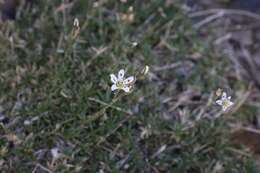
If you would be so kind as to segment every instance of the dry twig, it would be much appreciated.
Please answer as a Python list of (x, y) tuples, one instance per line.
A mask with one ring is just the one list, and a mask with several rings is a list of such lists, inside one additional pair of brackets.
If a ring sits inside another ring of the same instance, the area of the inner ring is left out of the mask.
[(210, 10), (206, 10), (195, 12), (189, 15), (189, 17), (193, 18), (198, 17), (199, 17), (212, 14), (216, 13), (220, 13), (220, 12), (224, 14), (222, 15), (240, 15), (245, 16), (258, 20), (260, 20), (260, 15), (255, 13), (243, 10), (231, 9), (208, 9)]

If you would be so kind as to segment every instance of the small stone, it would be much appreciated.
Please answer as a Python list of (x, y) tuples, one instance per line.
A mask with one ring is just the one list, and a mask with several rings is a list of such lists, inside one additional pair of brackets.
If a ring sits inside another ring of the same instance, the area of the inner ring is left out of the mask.
[(24, 126), (25, 125), (27, 126), (31, 124), (31, 121), (29, 120), (25, 120), (24, 122)]

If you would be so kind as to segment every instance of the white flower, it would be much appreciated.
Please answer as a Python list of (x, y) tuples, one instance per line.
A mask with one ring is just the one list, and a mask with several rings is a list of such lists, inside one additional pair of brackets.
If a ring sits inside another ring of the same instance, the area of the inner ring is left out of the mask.
[(111, 90), (114, 91), (118, 89), (119, 90), (124, 90), (125, 92), (129, 92), (132, 84), (134, 81), (136, 79), (132, 76), (125, 79), (124, 76), (125, 72), (122, 68), (118, 73), (118, 77), (116, 77), (116, 75), (112, 74), (110, 75), (111, 79), (111, 80), (113, 83), (112, 87), (111, 85)]
[(217, 104), (221, 106), (222, 106), (222, 110), (225, 111), (231, 106), (235, 103), (231, 102), (231, 96), (227, 97), (227, 96), (226, 92), (223, 92), (221, 99), (216, 101)]

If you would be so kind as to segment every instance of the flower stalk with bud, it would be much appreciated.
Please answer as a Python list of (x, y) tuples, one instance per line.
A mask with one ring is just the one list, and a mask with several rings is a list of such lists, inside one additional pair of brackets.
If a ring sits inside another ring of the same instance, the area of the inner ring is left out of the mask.
[[(136, 76), (131, 76), (127, 78), (124, 78), (125, 74), (125, 70), (122, 69), (119, 71), (117, 76), (113, 74), (110, 75), (110, 79), (112, 82), (113, 83), (111, 87), (112, 92), (116, 92), (115, 93), (112, 100), (110, 104), (106, 105), (99, 111), (95, 113), (87, 119), (87, 122), (88, 124), (96, 120), (102, 116), (106, 111), (106, 110), (123, 97), (127, 95), (131, 92), (133, 91), (135, 82), (138, 80), (141, 80), (148, 74), (149, 68), (147, 65), (146, 67), (135, 75)], [(125, 92), (120, 92), (120, 91), (124, 91)]]
[(75, 18), (73, 24), (72, 34), (71, 32), (73, 40), (74, 39), (78, 37), (76, 36), (78, 36), (80, 32), (80, 28), (79, 21), (77, 18)]

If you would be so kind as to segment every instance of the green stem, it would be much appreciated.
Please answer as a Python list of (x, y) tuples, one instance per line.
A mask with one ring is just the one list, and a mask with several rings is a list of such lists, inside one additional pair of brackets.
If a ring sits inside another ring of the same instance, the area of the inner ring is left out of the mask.
[(119, 92), (117, 92), (114, 96), (110, 104), (109, 104), (105, 106), (99, 111), (98, 110), (95, 114), (94, 112), (94, 115), (89, 115), (85, 122), (83, 123), (89, 124), (101, 117), (103, 114), (104, 116), (104, 114), (109, 107), (110, 107), (124, 96), (124, 94), (119, 95)]

